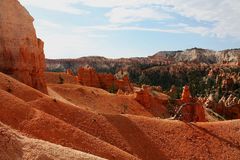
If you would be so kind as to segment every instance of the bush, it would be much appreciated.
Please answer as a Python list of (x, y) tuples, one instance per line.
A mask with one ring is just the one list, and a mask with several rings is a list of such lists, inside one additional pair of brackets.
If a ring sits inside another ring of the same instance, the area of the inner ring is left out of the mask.
[(109, 88), (109, 92), (112, 93), (116, 93), (117, 91), (115, 84), (113, 83), (111, 87)]
[(57, 83), (62, 84), (64, 83), (64, 80), (60, 74), (59, 76), (59, 82)]

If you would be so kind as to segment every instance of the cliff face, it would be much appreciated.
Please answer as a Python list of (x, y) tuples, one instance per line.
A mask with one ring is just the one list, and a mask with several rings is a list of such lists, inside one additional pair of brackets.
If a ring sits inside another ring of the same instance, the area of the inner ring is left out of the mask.
[(99, 78), (96, 72), (93, 68), (87, 67), (83, 68), (79, 68), (78, 73), (78, 80), (80, 84), (93, 87), (100, 88), (100, 85)]
[(1, 0), (0, 3), (0, 71), (9, 75), (24, 83), (41, 91), (47, 94), (47, 91), (44, 77), (45, 63), (45, 58), (43, 48), (44, 44), (41, 40), (36, 37), (36, 33), (33, 24), (33, 19), (24, 7), (16, 0)]
[(99, 72), (105, 72), (115, 74), (119, 69), (124, 68), (135, 68), (139, 69), (144, 66), (164, 66), (168, 65), (177, 64), (180, 62), (188, 62), (192, 64), (200, 64), (204, 63), (209, 64), (217, 64), (215, 63), (221, 64), (231, 62), (235, 65), (240, 65), (240, 49), (234, 49), (219, 51), (215, 51), (206, 49), (196, 48), (191, 48), (193, 49), (188, 49), (184, 51), (161, 51), (157, 53), (152, 56), (146, 57), (125, 58), (115, 59), (109, 59), (102, 57), (84, 57), (76, 59), (58, 59), (54, 60), (46, 59), (47, 71), (62, 71), (60, 72), (66, 71), (66, 69), (70, 68), (76, 73), (79, 67), (90, 66), (94, 68)]
[(238, 49), (227, 50), (219, 51), (215, 51), (204, 49), (196, 48), (192, 48), (194, 49), (189, 49), (185, 51), (176, 53), (174, 56), (175, 61), (182, 62), (190, 62), (205, 63), (210, 64), (219, 63), (234, 62), (238, 62), (240, 59), (240, 50)]
[(118, 80), (114, 75), (110, 74), (97, 73), (94, 68), (88, 67), (80, 67), (78, 71), (78, 82), (83, 85), (99, 88), (101, 88), (108, 91), (115, 92), (119, 89), (120, 89), (125, 92), (133, 92), (133, 89), (131, 84), (127, 76), (125, 76), (122, 80)]
[(185, 62), (185, 61), (190, 62), (207, 63), (217, 63), (217, 59), (216, 52), (214, 51), (203, 49), (199, 49), (195, 48), (193, 49), (189, 49), (185, 51), (177, 53), (174, 57), (176, 61)]

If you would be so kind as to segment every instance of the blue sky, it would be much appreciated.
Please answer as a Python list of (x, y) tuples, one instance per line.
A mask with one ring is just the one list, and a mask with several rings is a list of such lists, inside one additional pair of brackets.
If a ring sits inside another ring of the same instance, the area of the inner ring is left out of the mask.
[(240, 1), (238, 0), (147, 0), (40, 0), (19, 0), (22, 5), (26, 7), (35, 20), (34, 23), (38, 37), (42, 39), (45, 43), (45, 54), (47, 58), (76, 58), (84, 56), (103, 56), (111, 58), (128, 57), (139, 57), (151, 55), (161, 50), (183, 50), (188, 48), (197, 47), (219, 50), (230, 48), (240, 48)]

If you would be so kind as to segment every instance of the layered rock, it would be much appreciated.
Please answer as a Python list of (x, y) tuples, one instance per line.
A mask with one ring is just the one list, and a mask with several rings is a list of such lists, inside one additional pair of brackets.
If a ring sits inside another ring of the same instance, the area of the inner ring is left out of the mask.
[(97, 73), (94, 68), (88, 67), (80, 67), (78, 71), (78, 80), (80, 84), (93, 87), (100, 88), (101, 88), (108, 91), (115, 92), (117, 92), (119, 88), (120, 89), (125, 92), (132, 92), (133, 90), (133, 88), (127, 76), (123, 77), (124, 78), (120, 80), (115, 77), (115, 76), (111, 74), (101, 73)]
[(209, 64), (218, 63), (239, 62), (238, 61), (240, 57), (239, 54), (240, 53), (240, 49), (235, 49), (219, 51), (215, 51), (206, 49), (196, 48), (191, 48), (193, 49), (188, 49), (184, 51), (175, 53), (173, 56), (175, 60), (175, 61), (186, 62), (190, 62), (205, 63)]
[(46, 85), (44, 76), (45, 64), (45, 58), (43, 48), (44, 44), (41, 40), (37, 38), (35, 30), (33, 24), (33, 19), (24, 7), (16, 0), (1, 0), (0, 3), (0, 71), (13, 77), (22, 82), (43, 92), (47, 93)]

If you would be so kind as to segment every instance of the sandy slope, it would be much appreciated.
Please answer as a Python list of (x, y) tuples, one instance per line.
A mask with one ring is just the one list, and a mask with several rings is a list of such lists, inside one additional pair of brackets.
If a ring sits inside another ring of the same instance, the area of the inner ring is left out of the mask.
[[(140, 116), (126, 115), (97, 115), (93, 113), (85, 111), (79, 108), (75, 108), (57, 101), (58, 105), (52, 103), (46, 99), (32, 102), (42, 110), (55, 116), (83, 130), (128, 152), (142, 159), (160, 159), (198, 159), (200, 156), (203, 159), (238, 159), (238, 154), (240, 154), (240, 121), (233, 121), (209, 123), (200, 123), (194, 124), (177, 121), (162, 120), (157, 118), (149, 118)], [(51, 106), (51, 108), (47, 107), (48, 102)], [(66, 115), (60, 115), (63, 111)]]
[(41, 92), (30, 87), (10, 77), (6, 75), (1, 72), (0, 73), (0, 90), (4, 90), (21, 99), (25, 101), (31, 101), (39, 98), (46, 97), (46, 95)]
[(44, 141), (26, 137), (15, 131), (1, 123), (0, 124), (0, 140), (1, 138), (0, 145), (0, 159), (3, 160), (15, 160), (19, 159), (28, 160), (60, 160), (58, 159), (65, 160), (70, 160), (68, 159), (75, 160), (102, 160), (104, 159), (96, 156), (95, 156), (82, 152), (68, 148), (64, 147)]
[[(122, 116), (107, 116), (109, 121), (116, 127), (118, 128), (120, 133), (125, 137), (123, 138), (129, 139), (129, 141), (138, 154), (141, 155), (146, 159), (151, 155), (152, 150), (157, 150), (159, 154), (162, 153), (162, 155), (170, 159), (235, 159), (239, 159), (240, 149), (240, 120), (234, 121), (221, 122), (209, 123), (199, 123), (195, 124), (187, 123), (176, 121), (172, 121), (149, 118), (145, 117), (129, 116), (124, 117)], [(143, 143), (141, 146), (145, 146), (145, 148), (152, 147), (151, 151), (140, 152), (141, 149), (136, 142), (140, 141)], [(131, 133), (130, 135), (125, 132)], [(157, 157), (152, 159), (158, 159)]]
[[(92, 136), (73, 126), (63, 121), (43, 112), (38, 110), (33, 106), (20, 99), (13, 95), (8, 92), (4, 91), (0, 89), (0, 121), (12, 127), (13, 128), (37, 138), (68, 147), (70, 147), (82, 151), (110, 159), (134, 159), (136, 158), (127, 153), (97, 138)], [(10, 79), (14, 84), (15, 80), (14, 79), (7, 77), (3, 75), (5, 78)], [(23, 94), (27, 95), (28, 93), (27, 91)], [(47, 107), (51, 107), (50, 105)]]
[(0, 91), (1, 102), (0, 107), (0, 113), (1, 115), (0, 120), (4, 123), (9, 125), (12, 127), (30, 135), (37, 138), (52, 142), (53, 143), (59, 144), (93, 154), (107, 158), (112, 158), (116, 157), (118, 159), (134, 159), (126, 153), (107, 143), (102, 141), (97, 138), (90, 135), (73, 126), (62, 121), (50, 115), (35, 109), (33, 106), (29, 105), (17, 98), (3, 91)]
[(59, 79), (62, 78), (64, 83), (66, 83), (77, 84), (77, 80), (76, 77), (69, 75), (64, 72), (45, 72), (45, 78), (47, 83), (56, 84), (60, 83), (61, 80)]
[(132, 96), (118, 96), (114, 94), (111, 94), (104, 90), (96, 88), (70, 84), (61, 84), (63, 85), (55, 84), (49, 84), (48, 87), (53, 90), (60, 95), (65, 99), (76, 105), (83, 106), (87, 106), (89, 110), (98, 112), (98, 113), (119, 114), (123, 113), (130, 114), (148, 116), (152, 116), (144, 107), (134, 100)]
[[(178, 121), (161, 120), (161, 119), (144, 116), (125, 114), (108, 114), (100, 114), (96, 112), (88, 111), (81, 105), (73, 105), (70, 103), (64, 103), (60, 101), (62, 95), (59, 94), (59, 99), (55, 99), (45, 95), (31, 100), (25, 101), (15, 96), (17, 91), (6, 92), (0, 89), (0, 121), (24, 133), (37, 138), (51, 142), (110, 159), (135, 159), (137, 158), (147, 160), (170, 159), (228, 159), (235, 160), (239, 159), (240, 151), (240, 120), (223, 122), (205, 123), (186, 123)], [(92, 99), (102, 96), (101, 91), (86, 87), (78, 87), (70, 85), (71, 94), (77, 94), (76, 97), (86, 95), (93, 91), (97, 93), (96, 97), (92, 96)], [(25, 98), (30, 93), (37, 96), (38, 92), (30, 88), (25, 89), (26, 86), (6, 76), (0, 74), (1, 79), (10, 79), (12, 83), (18, 85), (20, 90), (24, 90)], [(59, 85), (53, 85), (63, 91), (69, 86)], [(74, 92), (74, 88), (80, 89), (84, 93)], [(107, 107), (107, 110), (112, 109)]]

